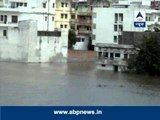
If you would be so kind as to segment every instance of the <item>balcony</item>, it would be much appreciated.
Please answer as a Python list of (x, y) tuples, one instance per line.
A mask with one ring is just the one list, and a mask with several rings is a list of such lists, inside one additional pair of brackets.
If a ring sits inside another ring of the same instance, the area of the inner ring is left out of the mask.
[(92, 12), (78, 12), (77, 15), (81, 15), (88, 16), (92, 16)]
[(85, 20), (87, 19), (78, 19), (78, 24), (81, 25), (81, 24), (86, 25), (91, 25), (92, 24), (90, 19)]
[(76, 19), (70, 19), (70, 24), (74, 24), (78, 21)]
[(0, 24), (7, 24), (7, 21), (0, 21)]
[(89, 30), (83, 29), (79, 29), (78, 32), (80, 34), (91, 34), (91, 31)]
[(6, 22), (0, 22), (0, 27), (18, 27), (18, 23)]
[(77, 14), (80, 15), (92, 15), (92, 11), (91, 8), (82, 8), (84, 9), (80, 8), (77, 10)]

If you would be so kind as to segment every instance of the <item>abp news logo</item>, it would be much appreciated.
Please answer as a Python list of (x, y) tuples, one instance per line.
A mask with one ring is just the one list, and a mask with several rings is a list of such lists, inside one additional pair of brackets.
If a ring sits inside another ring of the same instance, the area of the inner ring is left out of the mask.
[(144, 28), (146, 26), (145, 15), (145, 11), (135, 11), (134, 16), (134, 27), (139, 28)]

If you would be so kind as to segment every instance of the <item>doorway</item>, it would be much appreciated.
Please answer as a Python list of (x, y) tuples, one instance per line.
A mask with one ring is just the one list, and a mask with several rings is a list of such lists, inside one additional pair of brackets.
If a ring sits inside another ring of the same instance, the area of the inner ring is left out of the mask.
[(118, 65), (114, 65), (114, 72), (118, 72)]
[(113, 58), (113, 53), (110, 53), (110, 59), (113, 60), (114, 56)]

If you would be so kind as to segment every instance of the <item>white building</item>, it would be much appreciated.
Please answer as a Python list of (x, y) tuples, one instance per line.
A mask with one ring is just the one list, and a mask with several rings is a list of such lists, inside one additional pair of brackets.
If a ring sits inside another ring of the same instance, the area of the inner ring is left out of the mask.
[[(117, 4), (113, 4), (111, 7), (107, 8), (93, 8), (93, 37), (92, 44), (95, 45), (95, 51), (97, 51), (98, 60), (100, 57), (100, 62), (98, 62), (100, 66), (109, 70), (116, 70), (120, 71), (126, 67), (127, 63), (125, 63), (124, 59), (128, 59), (134, 52), (133, 46), (120, 45), (118, 44), (122, 39), (122, 32), (125, 31), (132, 31), (143, 32), (147, 30), (152, 30), (152, 26), (160, 23), (160, 14), (159, 10), (157, 10), (151, 9), (149, 5), (145, 3), (141, 2), (126, 3), (126, 0), (125, 2)], [(137, 11), (140, 12), (138, 11), (144, 12), (143, 17), (146, 22), (146, 23), (145, 27), (140, 27), (142, 28), (135, 27), (134, 23), (135, 21), (135, 12), (137, 15)]]
[[(160, 20), (158, 15), (155, 15), (159, 12), (156, 10), (150, 9), (149, 7), (145, 6), (139, 6), (121, 5), (117, 5), (107, 8), (94, 8), (93, 11), (93, 25), (94, 27), (93, 32), (92, 32), (95, 39), (93, 40), (93, 44), (99, 43), (118, 44), (118, 40), (122, 39), (122, 31), (143, 31), (148, 30), (150, 25), (153, 24), (160, 22), (158, 21)], [(134, 15), (135, 11), (145, 11), (146, 15), (146, 27), (142, 28), (138, 28), (134, 27)], [(100, 21), (102, 22), (99, 22)]]
[(68, 31), (54, 31), (54, 7), (51, 7), (55, 4), (55, 0), (44, 0), (39, 1), (39, 0), (32, 2), (34, 1), (28, 0), (9, 0), (8, 4), (5, 1), (4, 7), (0, 8), (0, 60), (3, 61), (8, 61), (33, 62), (49, 62), (54, 61), (54, 58), (60, 57), (65, 58), (67, 57), (68, 35)]

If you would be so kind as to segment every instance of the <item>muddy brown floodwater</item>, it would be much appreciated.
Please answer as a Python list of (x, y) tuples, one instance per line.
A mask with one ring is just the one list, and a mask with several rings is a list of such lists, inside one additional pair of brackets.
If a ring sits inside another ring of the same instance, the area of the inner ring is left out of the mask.
[(0, 105), (47, 105), (59, 106), (64, 105), (106, 105), (117, 105), (151, 105), (160, 105), (160, 78), (156, 77), (151, 77), (139, 75), (120, 73), (110, 72), (112, 71), (97, 70), (93, 62), (81, 62), (59, 63), (50, 63), (36, 64), (14, 63), (10, 63), (0, 62)]

